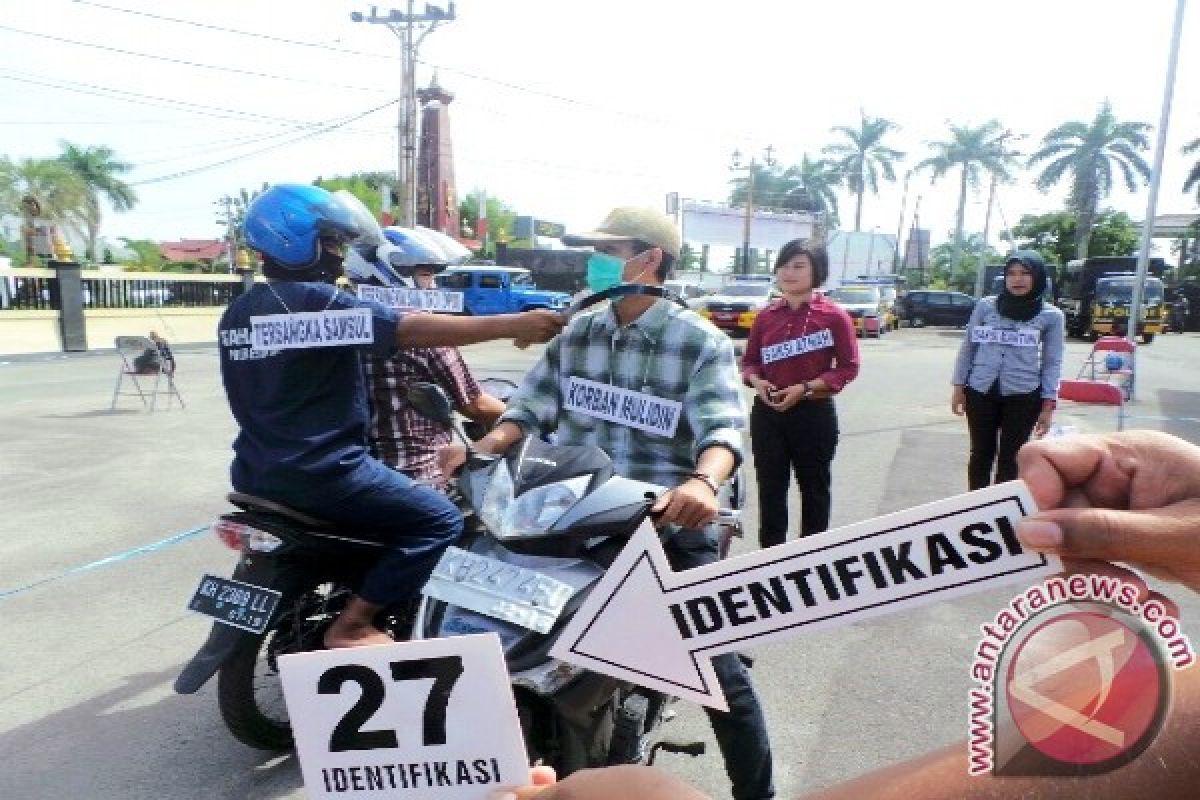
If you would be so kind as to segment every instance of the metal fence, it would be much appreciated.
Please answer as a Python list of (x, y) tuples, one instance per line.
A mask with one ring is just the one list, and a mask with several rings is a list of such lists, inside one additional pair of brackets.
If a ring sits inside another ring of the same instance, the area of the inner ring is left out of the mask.
[[(82, 301), (85, 309), (193, 308), (224, 307), (242, 291), (242, 278), (237, 275), (201, 275), (146, 273), (100, 274), (85, 270), (82, 274)], [(57, 310), (61, 307), (56, 274), (53, 270), (10, 268), (0, 270), (0, 310)]]

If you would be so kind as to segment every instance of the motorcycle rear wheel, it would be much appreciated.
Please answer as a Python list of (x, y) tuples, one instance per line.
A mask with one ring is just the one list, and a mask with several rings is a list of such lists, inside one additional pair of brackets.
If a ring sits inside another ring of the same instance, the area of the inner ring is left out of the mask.
[(284, 701), (277, 660), (280, 655), (322, 649), (323, 634), (344, 603), (343, 592), (328, 583), (314, 586), (302, 594), (293, 608), (282, 612), (276, 626), (262, 637), (244, 640), (219, 671), (217, 689), (219, 711), (230, 733), (240, 742), (254, 748), (270, 751), (284, 751), (294, 746), (293, 734)]

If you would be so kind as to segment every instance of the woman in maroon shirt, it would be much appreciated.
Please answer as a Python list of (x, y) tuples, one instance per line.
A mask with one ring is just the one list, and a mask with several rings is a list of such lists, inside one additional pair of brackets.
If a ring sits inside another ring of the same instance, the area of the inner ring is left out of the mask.
[(832, 397), (859, 374), (859, 356), (854, 323), (845, 311), (814, 291), (828, 276), (828, 257), (825, 249), (798, 238), (784, 245), (773, 268), (783, 297), (759, 313), (750, 331), (743, 363), (743, 380), (757, 392), (749, 421), (758, 487), (761, 547), (784, 543), (787, 536), (787, 498), (791, 471), (795, 472), (802, 499), (801, 537), (828, 529), (831, 505), (831, 466), (838, 440), (838, 422)]

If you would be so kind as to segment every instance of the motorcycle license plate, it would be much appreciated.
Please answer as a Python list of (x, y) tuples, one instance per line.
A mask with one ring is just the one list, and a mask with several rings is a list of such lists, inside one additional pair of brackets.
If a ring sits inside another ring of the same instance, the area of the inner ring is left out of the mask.
[(264, 631), (281, 595), (276, 591), (233, 580), (205, 575), (188, 604), (188, 609), (210, 617), (222, 623), (258, 634)]
[(576, 590), (573, 586), (538, 572), (454, 547), (448, 547), (421, 592), (427, 597), (530, 629), (544, 634), (549, 632)]

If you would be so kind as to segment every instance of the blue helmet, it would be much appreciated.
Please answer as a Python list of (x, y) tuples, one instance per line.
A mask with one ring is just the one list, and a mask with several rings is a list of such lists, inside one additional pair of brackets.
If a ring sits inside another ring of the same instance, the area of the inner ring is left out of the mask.
[(281, 184), (272, 187), (255, 199), (247, 208), (244, 229), (247, 244), (282, 267), (295, 270), (305, 270), (315, 265), (320, 257), (319, 237), (332, 236), (349, 243), (364, 233), (361, 222), (354, 211), (332, 193), (317, 186), (302, 184)]

